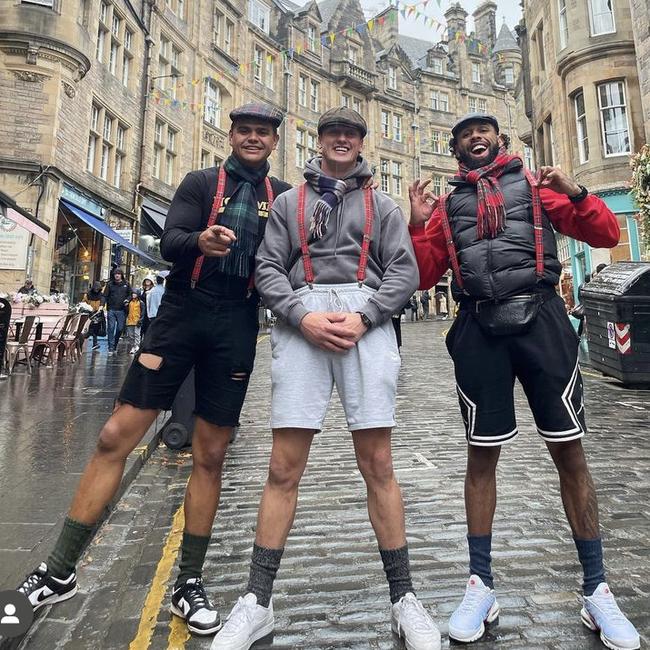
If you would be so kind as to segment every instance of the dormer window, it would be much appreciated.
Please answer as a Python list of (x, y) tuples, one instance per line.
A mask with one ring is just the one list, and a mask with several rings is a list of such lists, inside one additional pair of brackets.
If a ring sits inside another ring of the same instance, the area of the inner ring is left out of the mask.
[(394, 65), (389, 65), (388, 67), (387, 86), (389, 89), (396, 90), (397, 88), (397, 69)]
[(312, 52), (318, 52), (318, 47), (319, 41), (317, 33), (317, 28), (313, 24), (309, 24), (307, 31), (307, 41), (308, 49)]
[(258, 0), (249, 0), (249, 21), (266, 33), (270, 33), (270, 8), (266, 5)]
[(432, 63), (432, 68), (434, 73), (438, 74), (442, 74), (443, 72), (443, 63), (442, 59), (435, 57), (437, 58), (433, 58)]

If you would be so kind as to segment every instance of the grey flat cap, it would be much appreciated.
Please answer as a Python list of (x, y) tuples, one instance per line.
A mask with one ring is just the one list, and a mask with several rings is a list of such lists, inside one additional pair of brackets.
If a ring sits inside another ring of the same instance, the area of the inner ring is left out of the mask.
[(497, 134), (499, 133), (499, 126), (497, 118), (494, 116), (489, 114), (477, 112), (473, 112), (465, 115), (458, 120), (454, 125), (451, 132), (453, 137), (456, 138), (459, 131), (468, 124), (472, 122), (486, 122), (492, 124), (496, 130)]

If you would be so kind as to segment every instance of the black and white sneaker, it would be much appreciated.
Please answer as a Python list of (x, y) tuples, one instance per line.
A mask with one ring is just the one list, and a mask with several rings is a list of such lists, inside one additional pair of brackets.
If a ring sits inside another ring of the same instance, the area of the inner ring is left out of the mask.
[(221, 627), (222, 623), (217, 610), (211, 605), (204, 588), (201, 578), (189, 578), (185, 583), (173, 590), (171, 601), (171, 613), (185, 620), (190, 631), (198, 635), (208, 635), (216, 633)]
[(27, 576), (17, 590), (27, 596), (35, 611), (44, 606), (67, 600), (73, 597), (77, 592), (76, 572), (71, 573), (66, 579), (60, 579), (53, 576), (49, 573), (46, 563), (42, 562), (34, 571)]

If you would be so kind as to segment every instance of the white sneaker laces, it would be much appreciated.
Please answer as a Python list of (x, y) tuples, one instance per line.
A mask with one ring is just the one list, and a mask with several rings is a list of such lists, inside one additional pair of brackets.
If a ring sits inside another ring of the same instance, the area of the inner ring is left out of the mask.
[(229, 627), (240, 626), (241, 624), (252, 625), (254, 617), (255, 605), (247, 602), (243, 597), (239, 597), (237, 603), (229, 615), (227, 623)]
[(404, 598), (402, 601), (402, 606), (399, 610), (398, 621), (398, 631), (401, 632), (402, 628), (402, 620), (404, 620), (409, 628), (421, 632), (426, 632), (430, 630), (432, 626), (431, 621), (428, 614), (420, 601), (415, 598)]
[(627, 624), (627, 619), (620, 609), (612, 593), (610, 592), (609, 596), (601, 596), (591, 601), (598, 607), (609, 620), (612, 624)]
[(477, 589), (467, 589), (463, 600), (458, 608), (459, 612), (467, 613), (471, 613), (476, 610), (482, 599), (485, 595), (485, 593)]

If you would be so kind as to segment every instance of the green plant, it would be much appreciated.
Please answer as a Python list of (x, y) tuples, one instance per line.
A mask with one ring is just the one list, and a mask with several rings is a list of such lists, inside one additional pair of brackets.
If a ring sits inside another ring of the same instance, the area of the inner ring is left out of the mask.
[(632, 172), (631, 193), (634, 198), (639, 209), (637, 216), (641, 232), (641, 235), (646, 251), (650, 251), (650, 145), (645, 144), (638, 153), (633, 156), (630, 161)]

